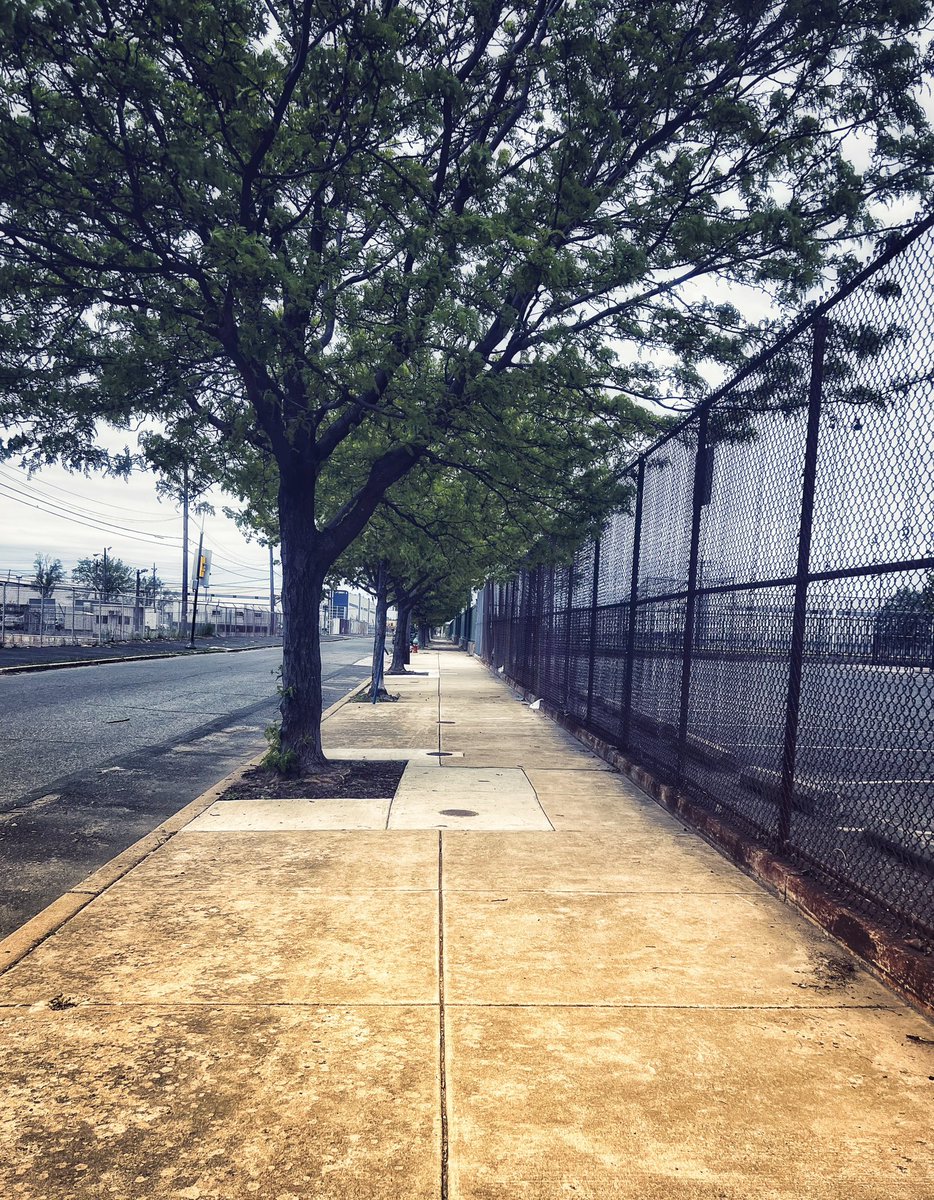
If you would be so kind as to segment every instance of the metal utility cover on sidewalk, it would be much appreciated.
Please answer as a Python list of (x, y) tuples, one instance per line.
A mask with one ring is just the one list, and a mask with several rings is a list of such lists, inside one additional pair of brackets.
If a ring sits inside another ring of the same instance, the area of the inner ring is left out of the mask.
[(550, 831), (552, 828), (525, 773), (521, 769), (487, 768), (461, 768), (456, 771), (438, 770), (410, 762), (403, 774), (390, 811), (389, 829), (422, 829), (429, 828), (501, 831), (522, 830)]

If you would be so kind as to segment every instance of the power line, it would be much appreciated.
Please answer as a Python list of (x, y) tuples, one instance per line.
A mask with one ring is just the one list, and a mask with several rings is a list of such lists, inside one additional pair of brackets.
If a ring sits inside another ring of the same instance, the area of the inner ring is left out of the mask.
[(155, 548), (176, 552), (181, 542), (180, 538), (131, 530), (115, 525), (92, 516), (88, 519), (84, 519), (56, 506), (57, 511), (44, 505), (52, 505), (52, 501), (39, 502), (32, 498), (16, 492), (0, 480), (0, 492), (4, 497), (48, 515), (106, 533), (115, 533), (132, 540), (139, 541)]
[[(118, 528), (122, 528), (107, 515), (97, 512), (92, 509), (86, 509), (44, 494), (28, 483), (23, 484), (17, 479), (3, 472), (0, 466), (0, 483), (8, 489), (44, 504), (71, 514), (75, 514), (85, 519), (97, 521), (104, 525), (113, 525)], [(139, 533), (156, 538), (168, 538), (174, 535), (163, 534), (147, 530), (138, 530)], [(159, 523), (164, 523), (162, 518), (158, 518)], [(20, 491), (21, 487), (25, 487), (27, 491)]]
[(249, 570), (255, 570), (260, 569), (256, 563), (250, 563), (230, 557), (225, 553), (219, 553), (215, 550), (215, 559), (219, 559), (222, 562), (226, 562), (235, 567), (240, 567)]
[[(141, 520), (153, 523), (174, 523), (179, 517), (155, 517), (146, 514), (146, 510), (139, 510), (105, 500), (93, 499), (44, 479), (38, 480), (40, 486), (80, 500), (86, 505), (93, 505), (138, 517)], [(39, 492), (35, 477), (23, 469), (4, 464), (0, 471), (8, 475), (14, 482), (23, 484)], [(10, 472), (16, 472), (15, 476)]]

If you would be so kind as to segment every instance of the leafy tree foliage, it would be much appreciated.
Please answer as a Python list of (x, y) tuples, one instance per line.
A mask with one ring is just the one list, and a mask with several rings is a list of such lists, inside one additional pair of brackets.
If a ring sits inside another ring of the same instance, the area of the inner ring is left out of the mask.
[(42, 598), (48, 598), (52, 596), (55, 590), (65, 580), (65, 571), (61, 560), (38, 552), (34, 559), (34, 571), (33, 586), (38, 589)]
[[(161, 419), (171, 442), (178, 423), (212, 434), (216, 461), (230, 467), (247, 446), (276, 464), (286, 614), (282, 744), (302, 766), (320, 761), (320, 661), (315, 619), (325, 573), (364, 528), (385, 492), (431, 453), (493, 476), (486, 451), (508, 445), (518, 483), (544, 435), (609, 458), (641, 430), (634, 404), (668, 385), (696, 392), (702, 360), (733, 361), (746, 342), (741, 312), (711, 299), (714, 281), (771, 286), (786, 300), (846, 259), (847, 238), (869, 227), (867, 201), (883, 204), (922, 188), (932, 160), (931, 138), (916, 98), (926, 0), (707, 0), (629, 5), (612, 0), (521, 0), (517, 3), (272, 0), (1, 1), (0, 230), (0, 420), (9, 429), (1, 450), (78, 467), (114, 465), (97, 441), (98, 423)], [(860, 169), (846, 157), (847, 133), (859, 132)]]
[(105, 560), (104, 556), (80, 559), (72, 573), (72, 579), (75, 584), (92, 590), (102, 600), (106, 601), (116, 598), (135, 594), (137, 573), (135, 569), (117, 558), (108, 555)]
[(155, 606), (159, 600), (171, 595), (168, 585), (160, 578), (154, 568), (149, 572), (142, 572), (140, 582), (140, 602), (149, 607)]
[[(410, 621), (438, 625), (463, 608), (470, 591), (492, 574), (511, 574), (520, 566), (533, 562), (565, 560), (582, 540), (595, 535), (609, 506), (628, 503), (627, 486), (610, 471), (576, 471), (566, 480), (556, 470), (558, 459), (551, 462), (551, 471), (503, 486), (498, 477), (510, 475), (508, 450), (487, 456), (497, 475), (441, 464), (430, 454), (413, 472), (386, 492), (367, 528), (334, 564), (335, 578), (346, 578), (377, 594), (378, 602), (395, 604), (398, 615), (388, 675), (403, 673)], [(375, 646), (373, 694), (379, 694), (382, 645), (379, 637)]]

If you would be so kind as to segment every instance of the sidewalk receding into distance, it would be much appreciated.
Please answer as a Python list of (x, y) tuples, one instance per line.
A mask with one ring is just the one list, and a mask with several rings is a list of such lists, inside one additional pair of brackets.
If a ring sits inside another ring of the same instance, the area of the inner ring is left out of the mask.
[(0, 978), (0, 1195), (36, 1200), (246, 1200), (567, 1200), (921, 1200), (934, 1194), (934, 1029), (846, 954), (558, 728), (531, 711), (474, 659), (442, 647), (418, 659), (431, 674), (392, 679), (397, 704), (345, 704), (325, 725), (325, 743), (345, 754), (392, 750), (409, 761), (396, 796), (373, 800), (207, 802), (178, 830)]

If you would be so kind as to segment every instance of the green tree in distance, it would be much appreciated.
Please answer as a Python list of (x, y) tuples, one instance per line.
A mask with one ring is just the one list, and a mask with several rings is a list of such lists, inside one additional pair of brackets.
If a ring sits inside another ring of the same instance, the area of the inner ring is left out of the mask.
[(34, 570), (33, 585), (39, 592), (43, 599), (51, 597), (56, 589), (65, 580), (65, 571), (61, 560), (38, 552), (34, 559)]
[(154, 568), (150, 572), (140, 571), (140, 602), (149, 607), (155, 606), (158, 601), (170, 594), (167, 584), (160, 578)]
[(137, 573), (135, 569), (119, 559), (107, 555), (81, 559), (72, 572), (72, 579), (75, 584), (92, 590), (98, 598), (105, 601), (126, 596), (135, 596)]
[[(611, 456), (632, 441), (634, 403), (668, 387), (697, 390), (702, 361), (734, 362), (748, 337), (740, 311), (712, 299), (717, 282), (766, 285), (789, 303), (831, 266), (847, 265), (847, 250), (887, 203), (923, 189), (934, 154), (918, 96), (926, 0), (827, 0), (622, 4), (614, 0), (524, 0), (505, 9), (501, 4), (207, 0), (1, 2), (0, 194), (0, 422), (8, 429), (1, 452), (81, 468), (114, 465), (96, 437), (100, 422), (162, 421), (167, 435), (192, 420), (215, 437), (220, 462), (252, 446), (276, 462), (285, 611), (282, 744), (301, 768), (321, 762), (318, 605), (326, 572), (366, 525), (384, 492), (432, 451), (457, 463), (467, 439), (478, 472), (487, 448), (508, 440), (518, 472), (540, 422), (586, 431), (596, 453)], [(858, 133), (860, 169), (847, 156), (847, 133)]]

